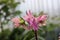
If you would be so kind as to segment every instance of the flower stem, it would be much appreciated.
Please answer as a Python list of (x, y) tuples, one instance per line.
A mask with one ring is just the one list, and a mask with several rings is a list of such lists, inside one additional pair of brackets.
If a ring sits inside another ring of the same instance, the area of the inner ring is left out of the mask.
[(38, 40), (37, 34), (37, 30), (33, 31), (35, 32), (35, 39)]

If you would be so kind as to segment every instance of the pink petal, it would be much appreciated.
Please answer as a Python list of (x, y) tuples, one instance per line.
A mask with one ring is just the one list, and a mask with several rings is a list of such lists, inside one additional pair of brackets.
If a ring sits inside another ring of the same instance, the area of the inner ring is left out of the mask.
[(38, 25), (39, 21), (43, 20), (41, 19), (45, 20), (43, 16), (40, 16), (36, 18), (32, 15), (31, 11), (25, 12), (27, 13), (26, 17), (25, 15), (23, 19), (29, 23), (29, 25), (28, 29), (38, 30)]
[(40, 19), (41, 20), (46, 20), (47, 19), (47, 15), (42, 15)]
[(12, 22), (17, 23), (18, 23), (20, 22), (19, 18), (14, 18), (13, 17)]
[(21, 25), (16, 23), (14, 25), (17, 27)]
[(43, 15), (41, 16), (40, 16), (37, 18), (35, 19), (39, 22), (40, 21), (45, 21), (47, 19), (47, 15)]

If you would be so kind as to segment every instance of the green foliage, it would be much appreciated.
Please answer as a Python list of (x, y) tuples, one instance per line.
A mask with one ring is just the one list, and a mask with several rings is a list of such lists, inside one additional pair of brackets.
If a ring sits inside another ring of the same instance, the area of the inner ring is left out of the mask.
[(9, 38), (9, 36), (11, 32), (9, 29), (7, 29), (2, 32), (0, 32), (0, 40), (8, 40)]
[(20, 28), (15, 28), (11, 33), (9, 37), (9, 40), (20, 40), (22, 36), (22, 34), (24, 31), (24, 29)]
[[(9, 29), (6, 29), (4, 30), (2, 28), (3, 32), (0, 32), (0, 40), (35, 40), (35, 37), (34, 37), (35, 34), (34, 34), (34, 31), (33, 30), (28, 31), (28, 30), (25, 30), (21, 28), (14, 28), (13, 31), (10, 31)], [(13, 15), (14, 18), (16, 16), (21, 14), (21, 11), (18, 10), (15, 10), (18, 4), (19, 4), (19, 2), (15, 2), (15, 0), (0, 0), (0, 5), (3, 5), (2, 8), (0, 9), (0, 21), (2, 24), (1, 24), (2, 26), (8, 23), (10, 19), (7, 19), (7, 17), (13, 18), (11, 17)], [(47, 26), (40, 27), (40, 29), (38, 30), (38, 38), (39, 40), (45, 40), (46, 38), (47, 33), (50, 33), (50, 36), (53, 38), (53, 40), (55, 40), (56, 37), (55, 37), (54, 31), (53, 30), (58, 26), (60, 26), (58, 24), (48, 23), (48, 25)], [(4, 20), (3, 22), (1, 22), (2, 16), (3, 16)], [(24, 22), (24, 20), (21, 20), (21, 23), (23, 23)], [(42, 15), (43, 14), (43, 11), (39, 15)], [(6, 15), (3, 14), (5, 13)], [(3, 11), (2, 13), (1, 11)], [(5, 22), (6, 20), (7, 22)], [(36, 16), (36, 15), (33, 15)], [(53, 18), (54, 19), (54, 18)], [(3, 27), (2, 27), (3, 28)]]
[[(1, 26), (6, 25), (4, 24), (8, 24), (8, 23), (11, 19), (11, 18), (21, 14), (21, 11), (17, 10), (16, 11), (16, 6), (17, 8), (18, 4), (20, 4), (20, 2), (15, 2), (15, 0), (0, 0), (0, 7), (1, 5), (0, 11), (0, 22), (2, 23)], [(1, 19), (4, 19), (3, 22)]]
[[(0, 26), (1, 30), (0, 35), (0, 40), (9, 40), (10, 37), (9, 36), (13, 33), (8, 29), (4, 30), (3, 28), (4, 26), (2, 25), (8, 25), (8, 24), (12, 17), (14, 17), (21, 14), (21, 11), (17, 10), (16, 11), (16, 6), (17, 8), (18, 4), (20, 4), (20, 2), (15, 2), (15, 0), (0, 0), (0, 7), (1, 5), (0, 11), (0, 24), (1, 22)], [(4, 19), (3, 22), (1, 19)], [(12, 36), (13, 36), (13, 35), (12, 34)]]
[(21, 11), (16, 11), (14, 14), (15, 16), (20, 15)]
[(57, 27), (59, 27), (59, 24), (50, 23), (45, 27), (47, 27), (47, 31), (51, 31), (55, 29)]
[[(7, 18), (10, 17), (11, 18), (11, 15), (13, 15), (13, 17), (21, 14), (21, 11), (18, 10), (15, 10), (19, 3), (20, 4), (19, 2), (15, 2), (15, 0), (0, 0), (0, 4), (2, 6), (0, 10), (0, 19), (2, 19), (2, 16), (5, 20), (8, 20)], [(4, 15), (4, 13), (6, 14)], [(9, 19), (9, 20), (11, 20)]]
[[(30, 31), (26, 30), (22, 28), (14, 28), (13, 31), (10, 31), (9, 29), (4, 30), (3, 33), (0, 33), (1, 36), (0, 36), (1, 40), (35, 40), (35, 37), (34, 37), (35, 35), (33, 30), (30, 30)], [(55, 25), (57, 24), (53, 24), (51, 23), (49, 24), (49, 28), (47, 28), (48, 26), (42, 26), (42, 27), (40, 27), (40, 29), (38, 30), (38, 38), (39, 40), (45, 40), (48, 32), (49, 34), (52, 39), (56, 40), (56, 35), (55, 32), (53, 31), (55, 26), (56, 27)], [(52, 27), (53, 27), (53, 28)], [(51, 28), (52, 28), (52, 29)], [(3, 37), (2, 37), (3, 36)]]

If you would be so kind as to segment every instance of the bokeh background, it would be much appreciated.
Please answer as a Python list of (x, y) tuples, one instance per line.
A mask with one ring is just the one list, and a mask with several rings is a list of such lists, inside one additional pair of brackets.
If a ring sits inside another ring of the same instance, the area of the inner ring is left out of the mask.
[(35, 40), (34, 37), (35, 39), (33, 31), (23, 30), (25, 29), (19, 28), (14, 28), (14, 26), (12, 22), (11, 21), (12, 18), (17, 17), (24, 17), (22, 16), (26, 15), (26, 11), (31, 10), (35, 16), (37, 16), (41, 14), (47, 14), (48, 16), (47, 25), (45, 27), (41, 27), (38, 32), (38, 39), (41, 40), (56, 40), (60, 39), (58, 38), (60, 34), (60, 0), (0, 0), (0, 40)]

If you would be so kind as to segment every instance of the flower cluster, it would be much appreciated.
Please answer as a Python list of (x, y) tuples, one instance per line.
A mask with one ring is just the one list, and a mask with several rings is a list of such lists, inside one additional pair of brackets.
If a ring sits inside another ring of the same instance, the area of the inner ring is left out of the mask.
[(21, 24), (21, 19), (19, 18), (13, 18), (12, 20), (14, 24), (16, 27), (21, 25), (25, 27), (22, 28), (28, 29), (31, 30), (29, 29), (38, 30), (39, 29), (39, 25), (42, 26), (40, 25), (45, 25), (45, 23), (47, 19), (47, 15), (43, 15), (36, 17), (33, 16), (31, 11), (27, 11), (29, 12), (26, 12), (26, 16), (22, 17), (24, 18), (22, 19), (28, 23), (28, 27), (27, 28), (25, 24)]
[(15, 26), (17, 27), (21, 24), (18, 23), (20, 23), (20, 19), (16, 17), (17, 18), (13, 18), (12, 20)]

